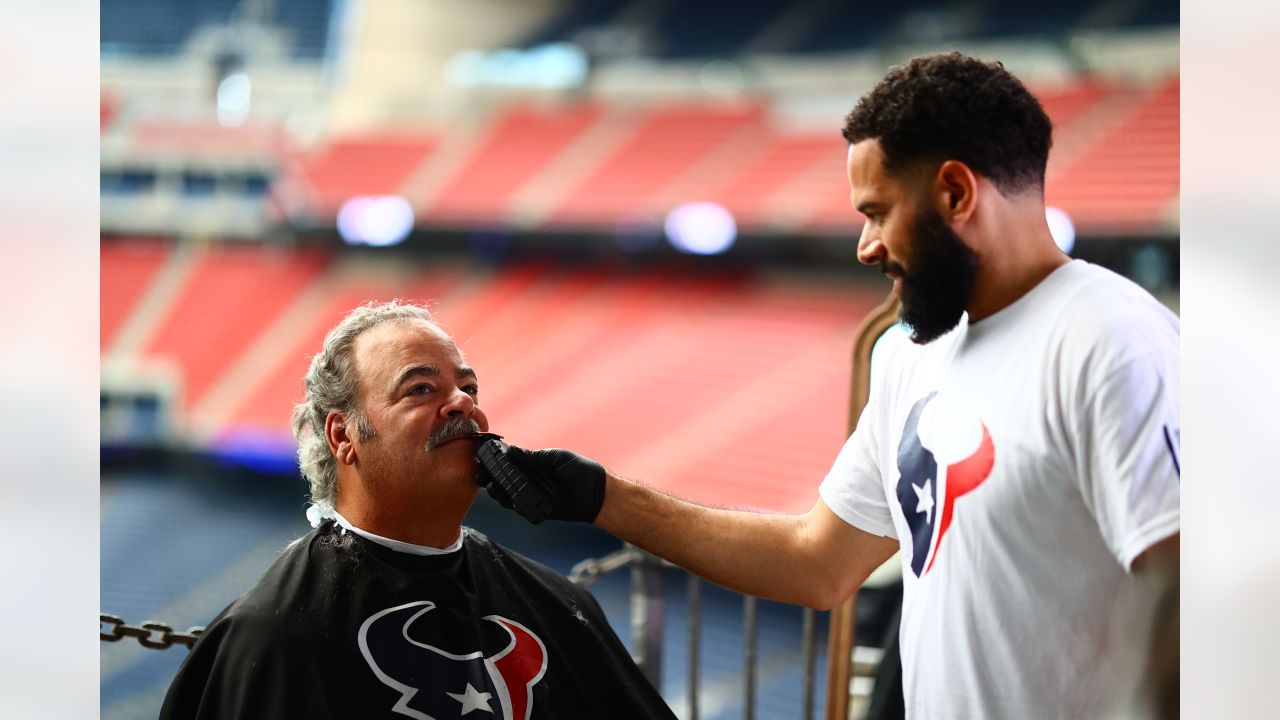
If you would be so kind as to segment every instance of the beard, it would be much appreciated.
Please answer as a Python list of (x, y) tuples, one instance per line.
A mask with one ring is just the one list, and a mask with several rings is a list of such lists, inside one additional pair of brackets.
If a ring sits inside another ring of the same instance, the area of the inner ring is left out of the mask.
[(917, 215), (909, 252), (910, 272), (898, 265), (894, 268), (902, 278), (900, 294), (900, 319), (912, 329), (911, 340), (918, 344), (927, 344), (953, 329), (959, 322), (972, 296), (978, 269), (978, 256), (944, 221), (935, 208), (927, 206)]

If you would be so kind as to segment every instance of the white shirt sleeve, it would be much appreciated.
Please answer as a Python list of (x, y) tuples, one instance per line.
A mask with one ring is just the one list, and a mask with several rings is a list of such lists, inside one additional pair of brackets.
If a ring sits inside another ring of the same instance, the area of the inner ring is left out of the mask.
[(841, 519), (853, 526), (873, 534), (897, 539), (880, 471), (878, 447), (879, 419), (877, 394), (873, 392), (872, 397), (863, 411), (855, 431), (844, 444), (831, 469), (819, 487), (819, 496)]
[(1180, 531), (1180, 416), (1179, 371), (1176, 352), (1153, 352), (1137, 356), (1114, 368), (1096, 386), (1077, 420), (1077, 467), (1083, 500), (1096, 519), (1106, 544), (1125, 569), (1130, 571), (1134, 560), (1154, 544)]

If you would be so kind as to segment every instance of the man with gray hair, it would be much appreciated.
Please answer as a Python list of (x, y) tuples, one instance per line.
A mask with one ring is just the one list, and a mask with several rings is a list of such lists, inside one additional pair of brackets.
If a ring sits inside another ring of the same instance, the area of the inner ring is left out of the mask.
[(161, 718), (359, 718), (404, 716), (440, 720), (465, 717), (510, 719), (586, 717), (633, 718), (675, 717), (614, 635), (594, 597), (547, 568), (500, 546), (461, 524), (478, 491), (475, 434), (487, 431), (490, 423), (479, 405), (479, 377), (424, 306), (396, 302), (358, 307), (328, 334), (305, 377), (306, 395), (292, 417), (300, 468), (310, 485), (312, 531), (290, 545), (253, 588), (215, 617), (179, 670), (164, 702)]

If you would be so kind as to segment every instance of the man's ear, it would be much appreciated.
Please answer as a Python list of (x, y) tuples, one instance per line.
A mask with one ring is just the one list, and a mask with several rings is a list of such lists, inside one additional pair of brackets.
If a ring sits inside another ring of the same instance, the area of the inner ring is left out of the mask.
[(944, 220), (951, 224), (966, 222), (975, 213), (978, 197), (979, 185), (977, 176), (967, 164), (954, 160), (949, 160), (942, 163), (935, 175), (933, 183), (933, 192), (936, 208)]
[(325, 435), (328, 446), (340, 464), (353, 465), (357, 457), (356, 451), (352, 438), (352, 433), (347, 425), (347, 418), (345, 414), (336, 410), (331, 410), (326, 417), (325, 424)]

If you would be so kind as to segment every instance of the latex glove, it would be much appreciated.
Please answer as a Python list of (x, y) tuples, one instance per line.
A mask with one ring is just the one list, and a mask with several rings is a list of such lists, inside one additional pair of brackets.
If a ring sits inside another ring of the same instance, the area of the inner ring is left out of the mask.
[(491, 497), (505, 507), (514, 510), (536, 525), (545, 519), (592, 523), (598, 514), (604, 500), (605, 470), (599, 463), (567, 450), (555, 449), (531, 451), (493, 439), (483, 441), (477, 450), (480, 470), (477, 474), (477, 483), (486, 488)]

